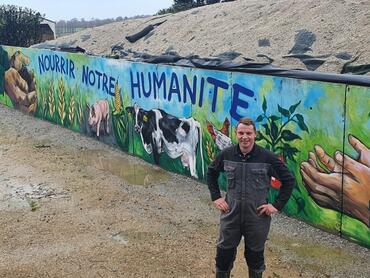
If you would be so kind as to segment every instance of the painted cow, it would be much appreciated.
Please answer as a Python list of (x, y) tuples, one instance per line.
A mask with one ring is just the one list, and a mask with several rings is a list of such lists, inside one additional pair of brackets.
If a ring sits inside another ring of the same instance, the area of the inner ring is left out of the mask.
[(232, 145), (232, 141), (230, 137), (229, 136), (229, 132), (230, 122), (226, 117), (225, 119), (222, 128), (218, 130), (212, 123), (207, 121), (207, 129), (219, 150), (223, 151), (222, 150)]
[(88, 122), (90, 130), (91, 129), (96, 127), (96, 134), (98, 138), (100, 134), (100, 127), (103, 123), (104, 127), (105, 134), (109, 134), (109, 104), (107, 100), (99, 100), (92, 106), (88, 105), (87, 103), (87, 107), (89, 114)]
[(200, 123), (193, 118), (178, 118), (167, 113), (160, 109), (153, 109), (146, 111), (136, 104), (132, 107), (126, 107), (126, 111), (131, 114), (134, 118), (135, 123), (134, 126), (135, 131), (140, 135), (144, 148), (148, 154), (153, 154), (154, 160), (156, 164), (159, 164), (160, 153), (165, 152), (170, 158), (175, 159), (181, 156), (181, 161), (184, 167), (189, 168), (192, 177), (198, 178), (196, 167), (196, 153), (198, 144), (199, 144), (202, 166), (202, 173), (204, 178), (204, 171), (201, 129)]

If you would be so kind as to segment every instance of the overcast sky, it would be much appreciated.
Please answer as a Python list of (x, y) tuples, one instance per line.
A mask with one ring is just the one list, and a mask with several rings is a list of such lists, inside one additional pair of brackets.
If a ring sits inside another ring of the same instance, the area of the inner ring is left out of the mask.
[(124, 16), (130, 17), (136, 15), (149, 15), (154, 14), (161, 9), (170, 7), (173, 3), (173, 0), (1, 0), (0, 4), (10, 4), (30, 8), (35, 11), (45, 14), (45, 18), (55, 21), (63, 19), (68, 20), (74, 18), (89, 20), (92, 18), (106, 19), (104, 18), (115, 18), (119, 16), (126, 17)]

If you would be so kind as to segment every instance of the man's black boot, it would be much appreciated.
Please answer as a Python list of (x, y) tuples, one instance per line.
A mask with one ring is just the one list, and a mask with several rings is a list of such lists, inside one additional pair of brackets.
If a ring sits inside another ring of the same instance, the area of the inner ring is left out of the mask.
[(257, 272), (249, 268), (249, 278), (262, 278), (262, 273), (264, 272)]
[(234, 261), (236, 256), (236, 252), (237, 252), (236, 248), (227, 249), (223, 249), (219, 247), (217, 247), (217, 252), (215, 260), (216, 260), (216, 266), (215, 264), (216, 274), (216, 278), (228, 278), (230, 277), (231, 269), (232, 271)]
[(230, 278), (230, 271), (216, 271), (216, 278)]

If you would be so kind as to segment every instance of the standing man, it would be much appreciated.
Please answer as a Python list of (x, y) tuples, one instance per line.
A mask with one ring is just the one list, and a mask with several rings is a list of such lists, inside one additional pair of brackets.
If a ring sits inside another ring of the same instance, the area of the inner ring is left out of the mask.
[[(284, 164), (275, 154), (255, 144), (256, 130), (253, 120), (249, 118), (241, 118), (237, 125), (236, 132), (238, 144), (224, 149), (209, 166), (207, 175), (208, 185), (215, 207), (221, 211), (220, 224), (220, 233), (217, 246), (216, 263), (216, 278), (228, 278), (236, 256), (236, 251), (242, 236), (244, 237), (245, 247), (244, 255), (249, 269), (249, 278), (260, 278), (265, 269), (264, 256), (264, 247), (270, 227), (271, 215), (281, 210), (287, 202), (295, 184), (295, 179)], [(278, 178), (282, 183), (279, 194), (273, 204), (267, 203), (267, 197), (271, 176)], [(217, 181), (220, 172), (225, 172), (228, 182), (228, 187), (226, 197), (222, 199)]]

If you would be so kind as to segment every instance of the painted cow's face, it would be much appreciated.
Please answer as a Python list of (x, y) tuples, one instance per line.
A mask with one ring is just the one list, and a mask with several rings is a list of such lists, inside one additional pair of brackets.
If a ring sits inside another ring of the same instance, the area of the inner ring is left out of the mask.
[(144, 123), (148, 120), (147, 113), (147, 112), (142, 109), (135, 103), (136, 104), (132, 107), (127, 107), (126, 110), (128, 113), (132, 114), (133, 117), (135, 122), (134, 125), (135, 132), (140, 133), (142, 129)]
[(142, 109), (136, 104), (134, 105), (135, 117), (135, 125), (134, 127), (136, 132), (139, 133), (141, 132), (143, 123), (143, 109)]

